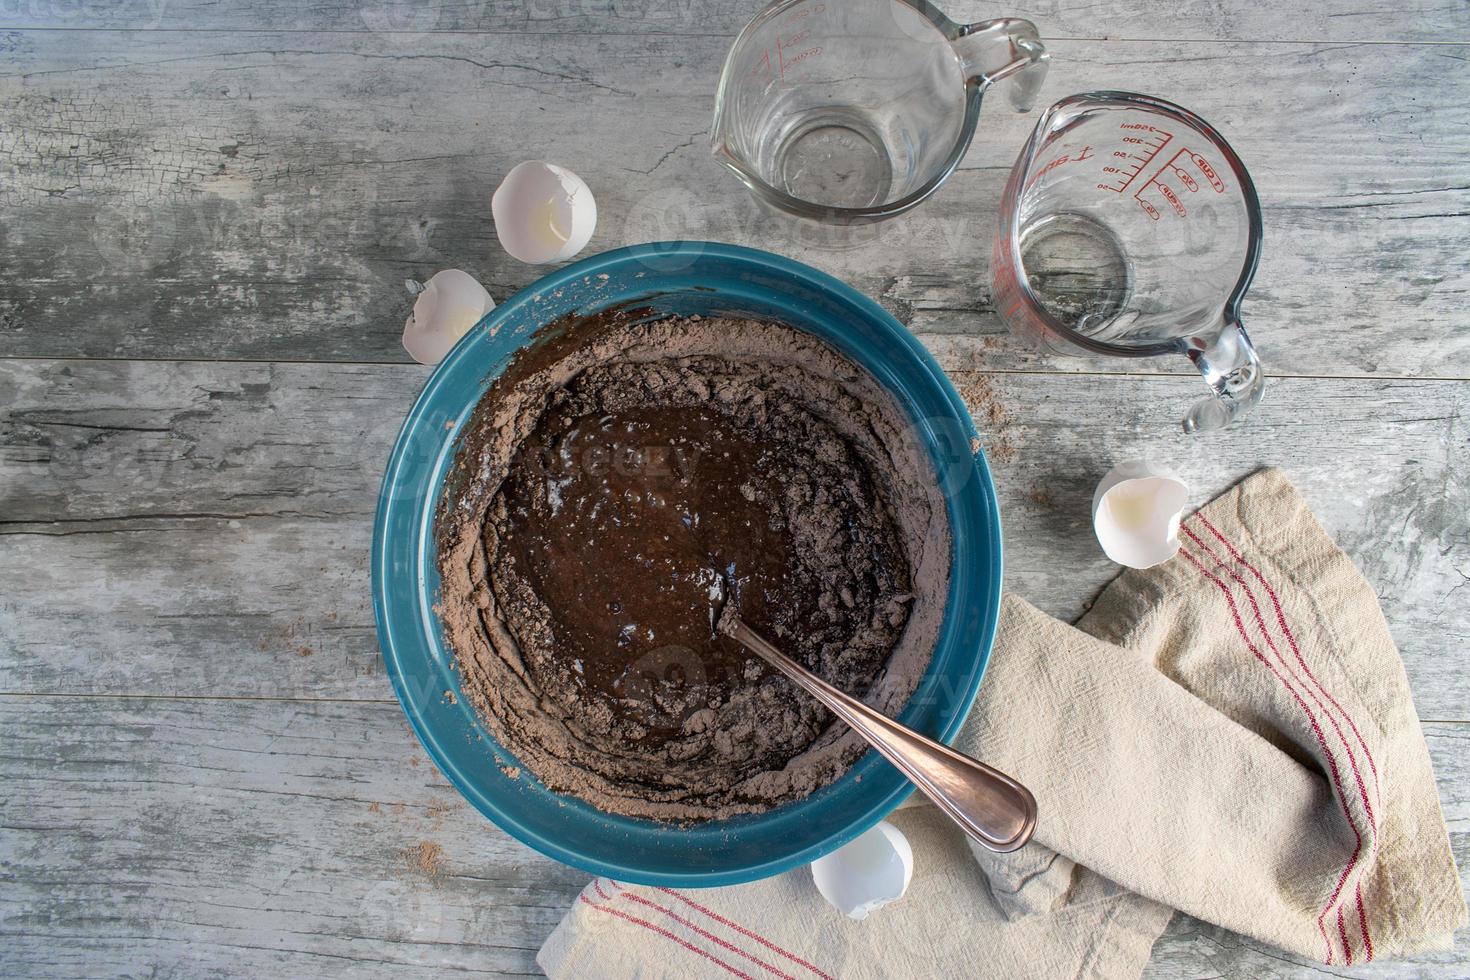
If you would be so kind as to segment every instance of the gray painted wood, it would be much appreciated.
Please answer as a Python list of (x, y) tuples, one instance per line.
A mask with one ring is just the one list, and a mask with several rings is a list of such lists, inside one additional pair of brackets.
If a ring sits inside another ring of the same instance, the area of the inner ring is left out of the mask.
[[(12, 360), (0, 363), (0, 590), (0, 691), (306, 697), (385, 697), (369, 606), (368, 553), (380, 473), (404, 413), (427, 371), (396, 366)], [(1470, 574), (1470, 460), (1466, 450), (1470, 386), (1460, 382), (1279, 379), (1247, 428), (1224, 436), (1189, 438), (1177, 422), (1204, 385), (1194, 378), (955, 372), (956, 381), (977, 405), (991, 447), (1006, 534), (1008, 587), (1059, 616), (1071, 619), (1116, 571), (1093, 540), (1088, 517), (1093, 486), (1122, 457), (1151, 456), (1177, 465), (1201, 504), (1261, 464), (1282, 464), (1379, 591), (1427, 718), (1470, 720), (1470, 675), (1453, 651), (1470, 629), (1464, 584)], [(974, 395), (987, 385), (994, 395), (987, 405)]]
[[(388, 0), (270, 0), (249, 4), (220, 4), (197, 0), (30, 0), (0, 6), (0, 28), (96, 29), (117, 28), (137, 31), (210, 30), (241, 32), (268, 26), (273, 30), (389, 33), (448, 32), (734, 35), (763, 4), (755, 0)], [(1210, 0), (1147, 0), (1123, 4), (1082, 4), (1053, 0), (1026, 0), (1000, 5), (979, 0), (948, 0), (941, 7), (953, 19), (963, 22), (1001, 16), (1019, 16), (1034, 20), (1046, 37), (1229, 40), (1443, 41), (1470, 40), (1470, 13), (1462, 4), (1415, 0), (1389, 8), (1356, 0), (1331, 0), (1288, 11), (1259, 3), (1224, 4)]]
[[(427, 372), (404, 361), (397, 337), (409, 303), (401, 281), (453, 266), (475, 271), (501, 299), (537, 276), (499, 251), (487, 210), (490, 189), (514, 161), (540, 155), (574, 167), (594, 186), (603, 218), (589, 252), (658, 237), (711, 237), (795, 254), (873, 294), (916, 332), (972, 396), (989, 382), (1000, 416), (987, 426), (1006, 531), (1008, 587), (1069, 619), (1115, 571), (1098, 554), (1085, 521), (1092, 484), (1117, 457), (1147, 455), (1176, 462), (1202, 502), (1260, 463), (1282, 464), (1378, 590), (1416, 691), (1461, 869), (1470, 861), (1470, 690), (1463, 639), (1470, 631), (1470, 510), (1466, 427), (1470, 214), (1470, 5), (1413, 0), (1392, 15), (1358, 0), (1335, 0), (1296, 11), (1257, 2), (942, 4), (956, 19), (1027, 15), (1056, 41), (1047, 97), (1103, 86), (1158, 92), (1196, 109), (1225, 132), (1255, 174), (1266, 211), (1267, 249), (1244, 315), (1276, 377), (1259, 414), (1239, 433), (1190, 441), (1174, 425), (1201, 387), (1181, 360), (1101, 364), (1044, 358), (1011, 345), (990, 307), (985, 271), (996, 199), (1015, 151), (1035, 119), (988, 104), (972, 153), (932, 204), (859, 235), (798, 227), (762, 214), (705, 152), (714, 79), (729, 39), (757, 5), (749, 0), (261, 0), (247, 5), (174, 0), (0, 1), (0, 745), (0, 974), (326, 975), (535, 974), (534, 952), (586, 878), (514, 843), (471, 811), (423, 757), (382, 675), (369, 606), (367, 559), (378, 477), (402, 415)], [(1465, 935), (1456, 950), (1358, 971), (1319, 968), (1182, 916), (1157, 944), (1149, 977), (1453, 976), (1470, 972)], [(412, 851), (428, 842), (444, 848), (439, 874), (424, 874)]]
[[(5, 912), (0, 929), (0, 967), (7, 976), (89, 974), (140, 975), (161, 964), (176, 975), (334, 976), (361, 975), (429, 976), (464, 970), (502, 975), (534, 972), (534, 951), (587, 877), (533, 853), (479, 817), (423, 756), (396, 704), (2, 698), (0, 716), (8, 762), (0, 854)], [(414, 850), (426, 843), (443, 849), (440, 874)]]
[[(706, 151), (714, 84), (727, 38), (651, 36), (293, 34), (94, 32), (27, 31), (8, 33), (0, 73), (0, 269), (0, 355), (404, 361), (398, 337), (409, 304), (402, 281), (452, 266), (472, 270), (501, 299), (539, 274), (498, 249), (487, 202), (499, 177), (518, 160), (539, 155), (582, 172), (601, 202), (602, 220), (590, 250), (667, 237), (711, 237), (797, 254), (884, 301), (954, 367), (1002, 330), (987, 296), (989, 244), (1004, 175), (1035, 118), (990, 105), (964, 167), (925, 209), (865, 231), (839, 234), (766, 215)], [(1470, 129), (1470, 46), (1058, 41), (1049, 97), (1092, 87), (1137, 88), (1174, 95), (1221, 127), (1253, 170), (1267, 214), (1263, 265), (1243, 311), (1274, 374), (1466, 377), (1470, 338), (1460, 315), (1470, 293), (1470, 268), (1461, 259), (1470, 203), (1470, 167), (1462, 135)], [(986, 362), (992, 368), (1188, 371), (1187, 363), (1072, 362), (1016, 352)]]
[[(0, 697), (0, 740), (6, 746), (0, 832), (0, 964), (6, 975), (143, 974), (163, 964), (166, 972), (186, 975), (421, 976), (464, 971), (499, 976), (534, 974), (534, 952), (588, 877), (525, 849), (477, 815), (426, 760), (395, 704), (153, 699)], [(1151, 976), (1339, 976), (1180, 917), (1157, 946)], [(1425, 732), (1441, 782), (1445, 812), (1461, 867), (1470, 869), (1470, 780), (1463, 727), (1428, 725)], [(1439, 953), (1373, 969), (1371, 977), (1408, 977), (1453, 970), (1464, 961)], [(426, 874), (415, 850), (426, 843), (443, 849), (439, 873)]]

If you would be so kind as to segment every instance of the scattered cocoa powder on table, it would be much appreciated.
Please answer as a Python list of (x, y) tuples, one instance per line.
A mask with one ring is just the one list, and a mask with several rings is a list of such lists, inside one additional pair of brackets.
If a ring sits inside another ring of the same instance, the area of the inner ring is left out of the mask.
[(956, 387), (981, 435), (980, 441), (988, 460), (1000, 464), (1007, 463), (1015, 457), (1016, 451), (1009, 434), (1010, 416), (991, 379), (983, 374), (967, 371), (953, 373)]
[(403, 850), (402, 857), (405, 863), (411, 870), (430, 878), (435, 878), (441, 875), (445, 866), (444, 850), (440, 844), (430, 841), (424, 841)]

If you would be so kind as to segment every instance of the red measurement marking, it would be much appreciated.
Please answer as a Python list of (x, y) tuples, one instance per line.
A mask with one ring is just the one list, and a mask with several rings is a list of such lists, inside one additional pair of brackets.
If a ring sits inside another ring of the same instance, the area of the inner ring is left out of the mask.
[(1191, 153), (1191, 159), (1218, 193), (1223, 193), (1225, 189), (1223, 181), (1205, 159), (1197, 153)]
[[(1102, 170), (1110, 178), (1097, 185), (1099, 189), (1120, 193), (1124, 192), (1173, 137), (1171, 133), (1143, 123), (1121, 123), (1120, 130), (1131, 134), (1122, 137), (1122, 141), (1129, 149), (1114, 152), (1112, 157), (1120, 160), (1120, 164), (1104, 166)], [(1131, 165), (1123, 162), (1133, 160)]]
[(819, 45), (796, 53), (788, 58), (786, 62), (788, 66), (793, 66), (805, 60), (819, 55), (823, 50)]
[(1160, 179), (1167, 173), (1171, 173), (1188, 192), (1193, 193), (1200, 191), (1199, 182), (1186, 170), (1181, 162), (1192, 163), (1205, 177), (1217, 193), (1223, 193), (1225, 189), (1223, 181), (1203, 157), (1185, 147), (1181, 148), (1154, 172), (1152, 177), (1137, 189), (1133, 196), (1153, 220), (1159, 220), (1160, 212), (1141, 196), (1152, 187), (1157, 187), (1164, 198), (1179, 217), (1187, 217), (1187, 210), (1176, 190)]
[[(822, 46), (812, 46), (793, 54), (787, 55), (790, 49), (811, 39), (812, 29), (808, 27), (784, 38), (778, 32), (774, 49), (776, 56), (776, 66), (774, 72), (771, 63), (771, 49), (767, 49), (763, 54), (760, 64), (753, 70), (751, 74), (772, 74), (779, 79), (784, 80), (787, 68), (804, 60), (814, 57), (822, 52)], [(799, 10), (787, 16), (783, 23), (789, 25), (795, 22), (799, 22), (811, 16), (824, 13), (827, 8), (825, 3), (815, 3), (808, 9)]]
[(773, 76), (774, 74), (771, 63), (771, 54), (768, 48), (763, 54), (761, 60), (752, 70), (750, 74), (754, 76), (760, 75)]
[[(783, 80), (788, 70), (801, 62), (820, 55), (823, 49), (821, 45), (811, 46), (800, 50), (792, 51), (799, 45), (810, 40), (813, 32), (809, 29), (805, 29), (785, 38), (778, 35), (776, 41), (776, 51), (778, 67), (778, 77)], [(764, 57), (769, 66), (769, 50)]]
[(1027, 182), (1026, 189), (1028, 190), (1042, 178), (1055, 169), (1066, 164), (1081, 162), (1094, 156), (1095, 154), (1090, 144), (1085, 146), (1075, 156), (1065, 152), (1049, 162), (1035, 172)]
[(1158, 185), (1163, 195), (1173, 208), (1178, 215), (1182, 217), (1186, 216), (1186, 209), (1174, 191), (1167, 184), (1159, 183)]

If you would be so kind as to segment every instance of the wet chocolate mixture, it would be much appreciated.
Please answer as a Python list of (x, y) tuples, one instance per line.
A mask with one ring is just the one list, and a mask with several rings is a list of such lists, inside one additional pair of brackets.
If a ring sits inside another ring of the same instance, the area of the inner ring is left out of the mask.
[(560, 335), (518, 359), (481, 400), (439, 512), (441, 612), (466, 693), (498, 740), (543, 782), (616, 813), (676, 820), (705, 819), (762, 810), (810, 792), (842, 774), (863, 745), (825, 710), (714, 627), (727, 603), (790, 654), (838, 685), (891, 712), (901, 707), (924, 669), (943, 613), (949, 536), (936, 483), (900, 411), (867, 375), (829, 347), (786, 326), (750, 321), (671, 319), (647, 322), (627, 313), (560, 327)]

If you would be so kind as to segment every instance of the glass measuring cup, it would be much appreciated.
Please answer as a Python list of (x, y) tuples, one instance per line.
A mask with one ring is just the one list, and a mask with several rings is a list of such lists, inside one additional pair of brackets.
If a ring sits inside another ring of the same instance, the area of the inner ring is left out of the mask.
[(1057, 352), (1141, 357), (1181, 351), (1192, 360), (1215, 393), (1194, 406), (1183, 423), (1188, 431), (1219, 428), (1238, 418), (1260, 400), (1264, 381), (1261, 365), (1237, 311), (1257, 266), (1262, 236), (1260, 206), (1250, 176), (1228, 143), (1200, 117), (1170, 102), (1142, 95), (1105, 91), (1073, 95), (1044, 112), (1013, 168), (1004, 195), (992, 259), (993, 295), (1001, 317), (1016, 335)]
[(754, 17), (740, 33), (727, 56), (718, 89), (711, 143), (718, 158), (762, 200), (782, 210), (808, 218), (845, 223), (891, 217), (913, 208), (936, 190), (960, 162), (973, 137), (984, 91), (993, 83), (1014, 76), (1010, 95), (1017, 110), (1029, 110), (1044, 78), (1048, 57), (1031, 22), (1005, 18), (966, 26), (953, 22), (924, 0), (777, 0)]

